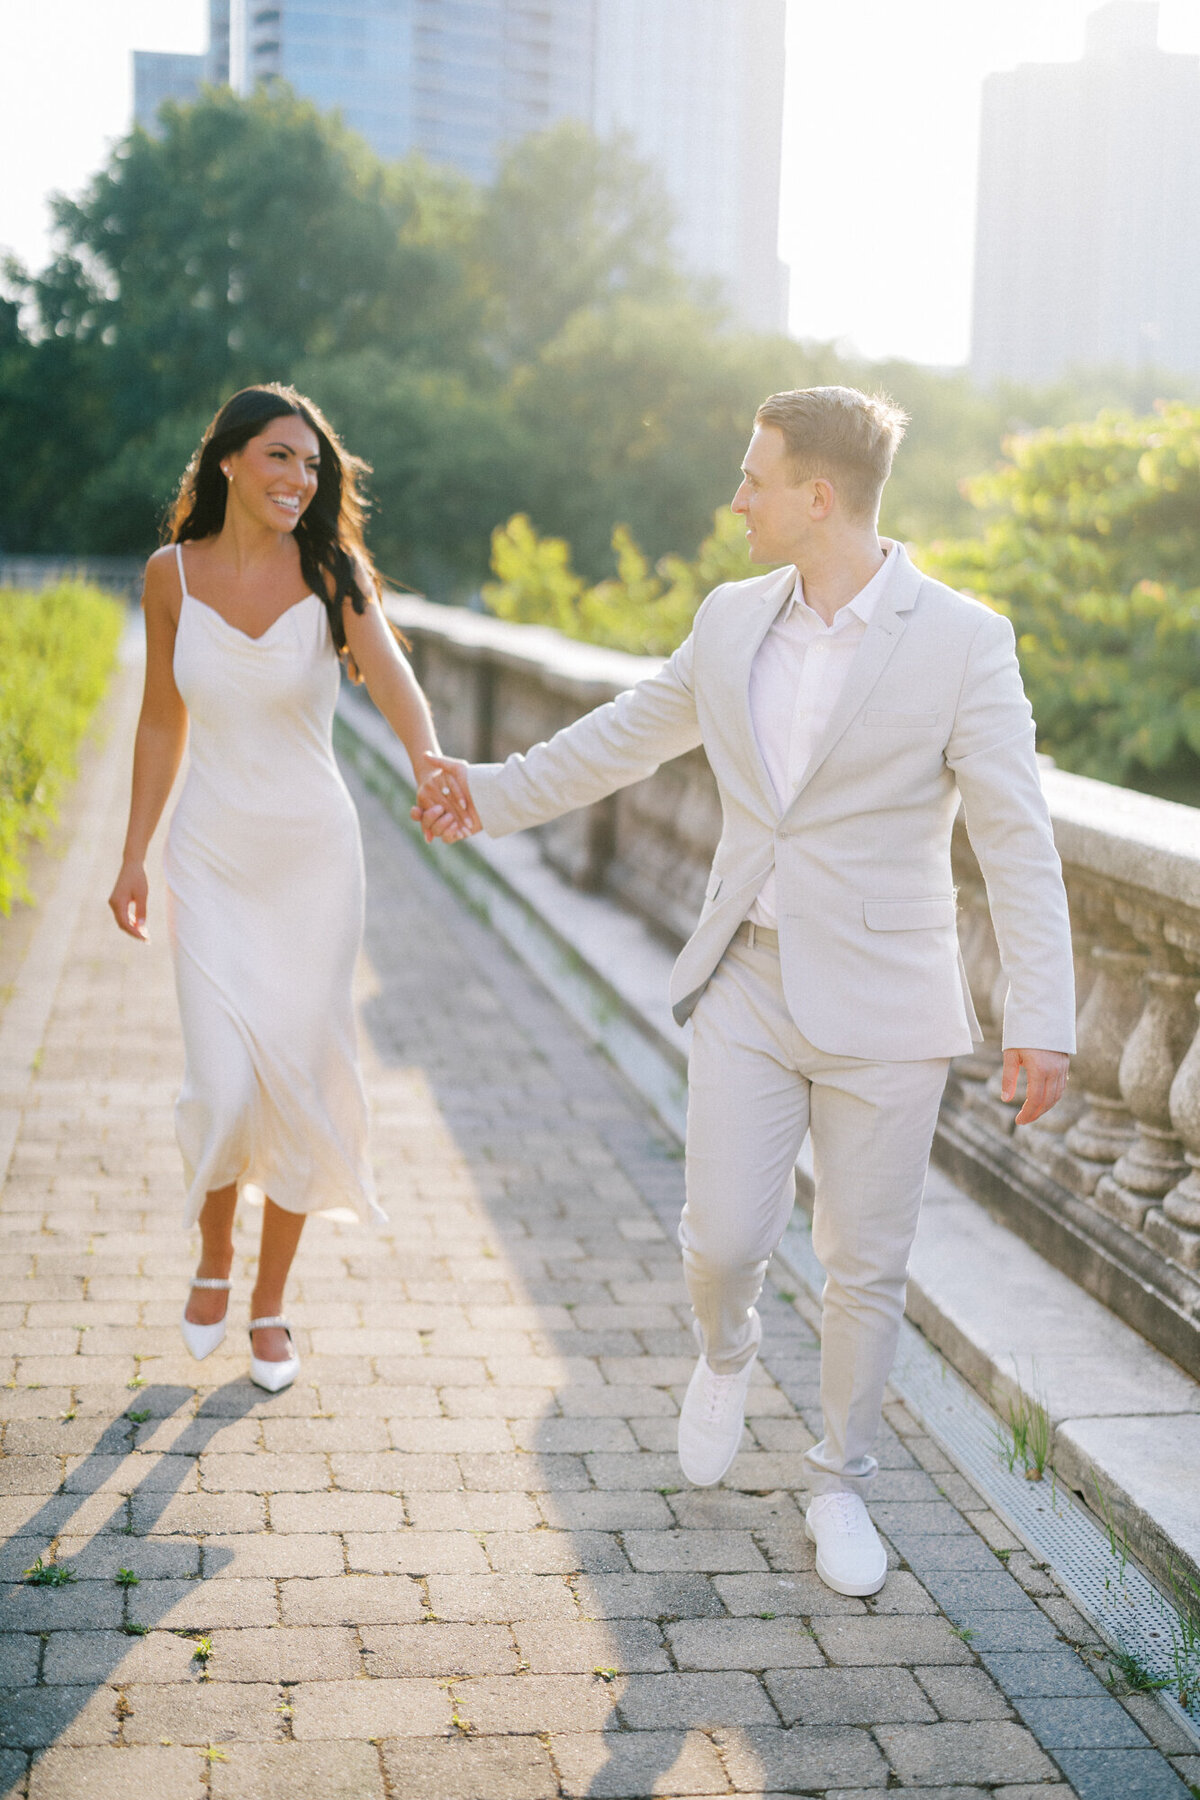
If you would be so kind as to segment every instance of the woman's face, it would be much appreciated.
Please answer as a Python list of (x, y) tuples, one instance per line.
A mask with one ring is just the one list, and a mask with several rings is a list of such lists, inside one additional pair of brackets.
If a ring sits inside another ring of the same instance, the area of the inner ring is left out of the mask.
[(316, 493), (320, 455), (320, 444), (314, 431), (298, 416), (286, 415), (270, 421), (261, 433), (222, 460), (221, 468), (228, 480), (231, 501), (268, 529), (291, 533)]

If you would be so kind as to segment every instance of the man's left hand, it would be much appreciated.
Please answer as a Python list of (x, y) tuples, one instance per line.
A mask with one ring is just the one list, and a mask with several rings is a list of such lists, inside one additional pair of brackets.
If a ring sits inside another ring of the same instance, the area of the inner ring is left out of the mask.
[(1020, 1069), (1024, 1068), (1027, 1079), (1026, 1097), (1014, 1123), (1029, 1124), (1044, 1115), (1061, 1099), (1068, 1081), (1069, 1055), (1063, 1053), (1034, 1049), (1009, 1048), (1004, 1051), (1001, 1094), (1004, 1101), (1011, 1101), (1015, 1097)]

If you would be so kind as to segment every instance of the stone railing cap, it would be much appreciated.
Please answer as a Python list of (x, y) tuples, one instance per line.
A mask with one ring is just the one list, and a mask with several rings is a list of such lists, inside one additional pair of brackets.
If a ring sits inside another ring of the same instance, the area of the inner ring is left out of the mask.
[(1043, 788), (1052, 815), (1057, 846), (1064, 863), (1149, 891), (1189, 907), (1200, 909), (1200, 809), (1056, 769), (1042, 771)]
[(660, 669), (664, 658), (635, 655), (574, 640), (550, 628), (504, 621), (463, 607), (439, 605), (415, 595), (385, 594), (386, 612), (402, 630), (428, 630), (453, 643), (469, 655), (483, 655), (512, 667), (535, 667), (556, 682), (616, 694)]

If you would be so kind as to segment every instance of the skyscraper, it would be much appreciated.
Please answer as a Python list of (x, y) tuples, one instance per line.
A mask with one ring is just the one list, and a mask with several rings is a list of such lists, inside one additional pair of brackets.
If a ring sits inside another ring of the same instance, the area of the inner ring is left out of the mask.
[(787, 316), (787, 274), (777, 252), (783, 98), (785, 0), (595, 0), (593, 128), (603, 137), (621, 129), (632, 134), (640, 154), (662, 175), (677, 215), (677, 247), (690, 267), (720, 276), (741, 320), (764, 330), (784, 330)]
[(209, 45), (206, 53), (195, 55), (176, 53), (133, 51), (134, 97), (134, 123), (148, 131), (156, 130), (158, 109), (167, 100), (185, 103), (195, 100), (204, 84), (224, 85), (229, 83), (230, 17), (230, 0), (209, 0)]
[[(382, 155), (393, 159), (416, 150), (481, 182), (492, 178), (505, 146), (564, 119), (582, 120), (603, 137), (624, 130), (663, 179), (677, 217), (676, 241), (683, 259), (695, 271), (717, 278), (742, 321), (780, 331), (786, 323), (786, 275), (777, 253), (785, 0), (210, 0), (213, 40), (203, 77), (249, 92), (261, 80), (281, 79), (325, 109), (334, 109)], [(139, 91), (138, 122), (152, 118), (148, 72)], [(202, 75), (191, 71), (193, 94)]]
[(542, 0), (534, 5), (515, 0), (279, 0), (274, 4), (234, 0), (231, 25), (231, 73), (234, 86), (247, 92), (261, 80), (281, 79), (325, 109), (334, 109), (384, 157), (397, 157), (416, 150), (482, 181), (492, 176), (502, 145), (564, 117), (587, 117), (590, 109), (591, 0)]
[(197, 98), (205, 77), (206, 57), (202, 55), (134, 50), (133, 54), (134, 124), (148, 131), (156, 130), (159, 107), (166, 101), (190, 102)]
[(1080, 62), (1021, 66), (989, 77), (984, 85), (971, 365), (976, 379), (1036, 382), (1054, 379), (1071, 367), (1155, 367), (1181, 374), (1200, 374), (1200, 57), (1165, 53), (1157, 47), (1157, 0), (1111, 0), (1088, 20), (1085, 55)]

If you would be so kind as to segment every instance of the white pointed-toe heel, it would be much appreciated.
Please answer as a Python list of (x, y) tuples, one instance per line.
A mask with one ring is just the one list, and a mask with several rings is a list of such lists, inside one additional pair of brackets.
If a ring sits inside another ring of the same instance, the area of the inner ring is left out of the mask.
[[(251, 1338), (250, 1375), (252, 1382), (269, 1392), (278, 1392), (293, 1383), (300, 1369), (300, 1359), (296, 1353), (289, 1322), (282, 1316), (271, 1316), (251, 1320), (249, 1326)], [(290, 1355), (281, 1361), (268, 1361), (257, 1358), (253, 1353), (253, 1332), (259, 1328), (279, 1327), (287, 1330)]]
[[(186, 1347), (194, 1359), (203, 1360), (217, 1348), (223, 1340), (226, 1332), (227, 1315), (213, 1325), (199, 1324), (186, 1319), (186, 1304), (181, 1320), (181, 1331)], [(190, 1284), (190, 1288), (230, 1291), (233, 1282), (229, 1279), (194, 1277)]]

